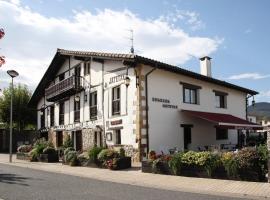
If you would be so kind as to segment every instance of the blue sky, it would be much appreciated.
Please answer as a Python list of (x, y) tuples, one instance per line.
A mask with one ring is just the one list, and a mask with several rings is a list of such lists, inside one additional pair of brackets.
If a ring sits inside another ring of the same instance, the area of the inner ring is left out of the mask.
[(111, 51), (128, 53), (129, 47), (129, 42), (126, 38), (129, 34), (128, 29), (132, 28), (134, 32), (135, 46), (136, 53), (150, 57), (194, 71), (199, 73), (199, 64), (198, 57), (205, 55), (212, 57), (212, 68), (214, 77), (256, 90), (262, 94), (255, 98), (259, 101), (270, 101), (270, 90), (269, 86), (270, 76), (270, 69), (268, 62), (270, 43), (269, 37), (270, 33), (270, 27), (267, 21), (270, 17), (270, 1), (264, 0), (259, 1), (243, 0), (234, 1), (230, 0), (174, 0), (160, 0), (150, 0), (146, 1), (140, 0), (120, 0), (108, 1), (97, 0), (93, 1), (87, 0), (28, 0), (22, 1), (18, 0), (0, 1), (0, 26), (6, 30), (6, 37), (0, 41), (0, 53), (6, 56), (7, 64), (0, 68), (0, 88), (6, 86), (8, 81), (5, 71), (12, 67), (17, 69), (22, 75), (19, 81), (27, 84), (30, 88), (34, 89), (50, 62), (57, 48), (65, 48), (81, 50)]

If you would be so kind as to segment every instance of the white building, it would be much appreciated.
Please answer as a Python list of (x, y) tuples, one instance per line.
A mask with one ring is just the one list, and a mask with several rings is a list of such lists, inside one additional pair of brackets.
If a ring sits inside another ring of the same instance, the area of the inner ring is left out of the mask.
[(202, 75), (181, 68), (133, 54), (122, 54), (72, 51), (58, 49), (48, 69), (36, 89), (29, 104), (37, 109), (38, 128), (42, 134), (52, 140), (55, 146), (62, 146), (64, 136), (70, 134), (77, 150), (85, 150), (94, 145), (126, 145), (132, 147), (139, 152), (141, 156), (145, 156), (149, 150), (153, 150), (166, 152), (175, 148), (180, 150), (187, 149), (199, 150), (214, 145), (236, 145), (240, 143), (239, 137), (242, 129), (258, 129), (259, 125), (246, 121), (246, 106), (247, 96), (256, 95), (258, 92), (215, 79), (211, 75), (211, 62), (209, 57), (200, 58)]

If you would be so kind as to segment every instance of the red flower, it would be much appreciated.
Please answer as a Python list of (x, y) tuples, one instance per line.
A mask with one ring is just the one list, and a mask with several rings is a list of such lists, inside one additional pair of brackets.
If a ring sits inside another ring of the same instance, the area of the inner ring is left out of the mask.
[(6, 63), (5, 58), (4, 56), (0, 56), (0, 67)]
[(2, 39), (3, 38), (5, 34), (4, 29), (1, 28), (0, 31), (0, 39)]

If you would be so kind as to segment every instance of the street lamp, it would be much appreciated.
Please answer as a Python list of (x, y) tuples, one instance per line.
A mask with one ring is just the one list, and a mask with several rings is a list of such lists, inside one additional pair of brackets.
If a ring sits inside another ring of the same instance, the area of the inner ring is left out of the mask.
[(13, 78), (17, 77), (18, 75), (19, 77), (19, 73), (14, 70), (8, 70), (7, 72), (10, 77), (12, 78), (11, 87), (11, 97), (10, 112), (10, 139), (9, 154), (10, 152), (9, 159), (10, 164), (12, 161), (12, 146), (13, 148), (12, 141), (12, 137), (13, 125), (13, 121), (12, 117), (13, 113), (13, 92), (14, 94), (13, 89)]

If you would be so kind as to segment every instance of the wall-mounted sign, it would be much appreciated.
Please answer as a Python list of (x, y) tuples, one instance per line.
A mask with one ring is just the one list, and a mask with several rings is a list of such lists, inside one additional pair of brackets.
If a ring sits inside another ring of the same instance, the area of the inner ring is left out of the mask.
[(122, 119), (119, 120), (111, 121), (111, 125), (113, 126), (122, 124)]
[(152, 97), (152, 100), (153, 102), (162, 103), (162, 107), (165, 108), (174, 109), (178, 109), (178, 106), (176, 105), (172, 105), (170, 104), (170, 100), (162, 98)]
[(110, 78), (109, 84), (115, 83), (123, 80), (126, 78), (126, 74), (120, 74), (122, 75), (118, 75)]

